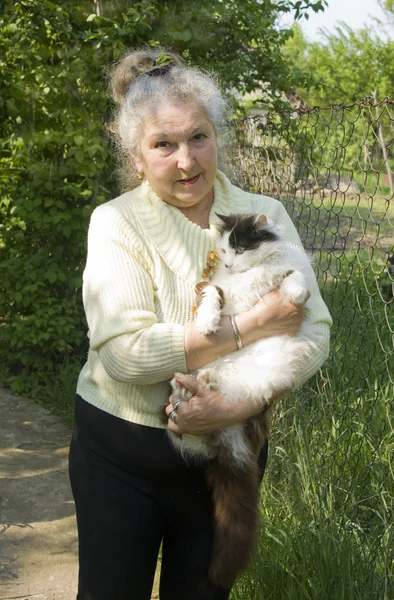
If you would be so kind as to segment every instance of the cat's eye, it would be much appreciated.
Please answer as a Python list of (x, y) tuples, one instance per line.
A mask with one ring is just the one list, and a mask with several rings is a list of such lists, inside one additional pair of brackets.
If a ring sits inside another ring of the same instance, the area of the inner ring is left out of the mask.
[(239, 246), (236, 250), (236, 254), (243, 254), (245, 252), (246, 248), (240, 247)]

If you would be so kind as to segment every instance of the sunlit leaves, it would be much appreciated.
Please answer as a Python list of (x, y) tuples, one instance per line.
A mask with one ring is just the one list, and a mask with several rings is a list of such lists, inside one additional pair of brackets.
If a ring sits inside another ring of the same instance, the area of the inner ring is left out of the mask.
[(154, 0), (102, 0), (99, 17), (91, 0), (16, 0), (3, 0), (0, 24), (0, 360), (15, 372), (22, 368), (28, 386), (29, 369), (49, 367), (58, 361), (62, 353), (86, 353), (86, 338), (80, 287), (86, 251), (86, 234), (90, 215), (96, 205), (116, 195), (114, 167), (105, 129), (110, 110), (104, 71), (129, 48), (163, 45), (181, 53), (185, 60), (218, 73), (226, 89), (253, 90), (263, 82), (268, 83), (273, 98), (295, 82), (294, 73), (282, 55), (281, 48), (292, 32), (278, 27), (277, 18), (282, 12), (316, 10), (321, 3), (307, 0), (272, 2), (268, 0), (180, 0), (169, 2)]

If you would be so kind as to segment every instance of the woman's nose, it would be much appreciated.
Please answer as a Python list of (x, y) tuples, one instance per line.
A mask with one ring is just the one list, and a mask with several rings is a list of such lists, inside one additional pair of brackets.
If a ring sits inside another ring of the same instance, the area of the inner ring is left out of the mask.
[(190, 171), (194, 165), (194, 160), (191, 149), (186, 144), (180, 146), (178, 150), (177, 165), (180, 170), (186, 171)]

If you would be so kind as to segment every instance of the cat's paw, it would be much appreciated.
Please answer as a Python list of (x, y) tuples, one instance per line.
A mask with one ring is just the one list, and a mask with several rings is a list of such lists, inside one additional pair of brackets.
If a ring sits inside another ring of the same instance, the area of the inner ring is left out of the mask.
[(292, 271), (289, 271), (285, 273), (274, 274), (272, 277), (272, 281), (271, 288), (274, 289), (279, 289), (282, 285), (286, 277), (292, 273)]
[(176, 400), (187, 401), (191, 398), (193, 394), (188, 390), (182, 386), (180, 384), (176, 379), (175, 377), (171, 380), (170, 384), (172, 388), (172, 396), (174, 397), (174, 401)]
[(280, 288), (281, 294), (285, 302), (289, 302), (295, 304), (300, 304), (304, 303), (307, 298), (308, 294), (308, 290), (305, 277), (301, 272), (297, 271), (293, 271), (286, 276)]
[(208, 335), (217, 332), (220, 321), (221, 316), (220, 312), (208, 312), (203, 305), (201, 306), (196, 318), (195, 322), (196, 328), (198, 332), (204, 335)]
[(197, 377), (200, 383), (204, 390), (208, 391), (209, 390), (218, 390), (218, 372), (214, 369), (206, 368), (208, 369), (203, 369), (198, 372)]
[(282, 285), (281, 290), (281, 294), (285, 301), (285, 302), (289, 302), (295, 304), (300, 304), (304, 303), (308, 294), (308, 290), (303, 286), (297, 283), (293, 282), (286, 286)]
[(217, 331), (218, 329), (221, 316), (221, 310), (224, 303), (224, 298), (222, 290), (216, 286), (207, 284), (199, 284), (200, 288), (198, 290), (199, 294), (198, 303), (198, 307), (195, 322), (197, 331), (204, 335), (208, 335)]

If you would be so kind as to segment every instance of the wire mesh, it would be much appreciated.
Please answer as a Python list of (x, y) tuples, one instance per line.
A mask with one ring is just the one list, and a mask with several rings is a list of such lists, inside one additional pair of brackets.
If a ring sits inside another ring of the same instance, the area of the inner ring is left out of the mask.
[(334, 519), (338, 530), (338, 542), (352, 544), (354, 548), (353, 568), (361, 567), (362, 575), (353, 585), (359, 590), (348, 598), (394, 598), (393, 573), (393, 518), (394, 496), (393, 476), (394, 340), (394, 174), (394, 102), (387, 98), (378, 103), (368, 97), (351, 106), (336, 105), (283, 112), (267, 112), (237, 121), (233, 166), (234, 178), (241, 188), (279, 198), (293, 219), (306, 249), (312, 254), (321, 291), (333, 318), (331, 357), (316, 377), (288, 400), (274, 418), (272, 444), (277, 454), (268, 473), (271, 486), (292, 509), (282, 517), (289, 526), (298, 518), (298, 532), (302, 512), (295, 500), (294, 483), (304, 491), (303, 502), (309, 503), (311, 513), (310, 522), (322, 533), (331, 531)]

